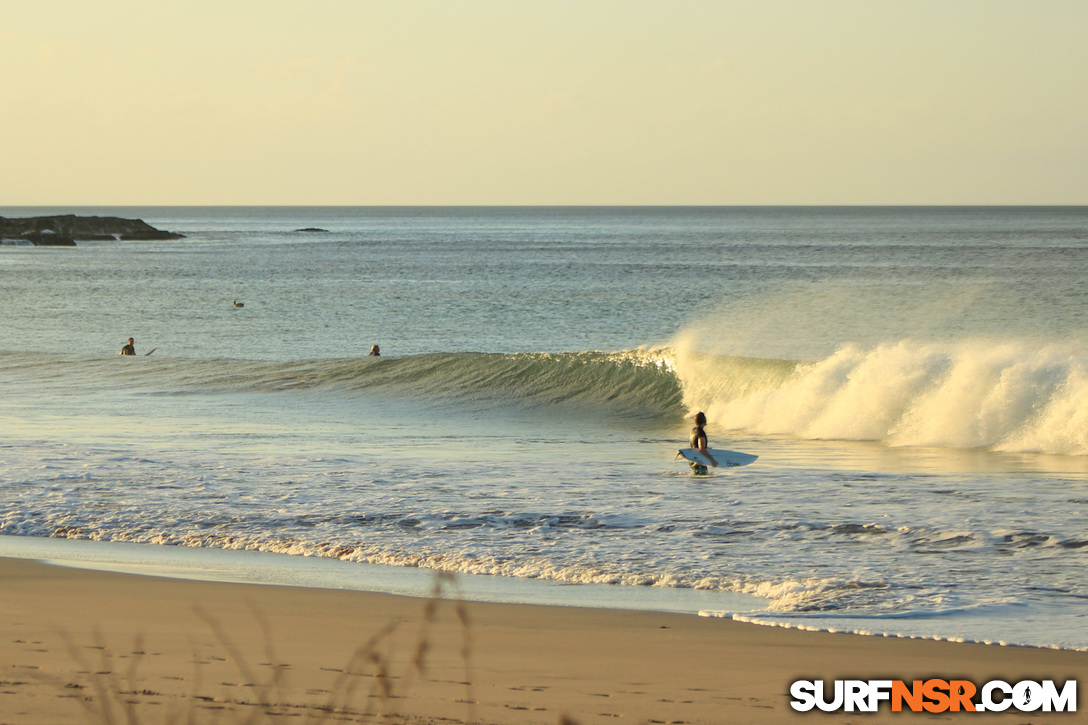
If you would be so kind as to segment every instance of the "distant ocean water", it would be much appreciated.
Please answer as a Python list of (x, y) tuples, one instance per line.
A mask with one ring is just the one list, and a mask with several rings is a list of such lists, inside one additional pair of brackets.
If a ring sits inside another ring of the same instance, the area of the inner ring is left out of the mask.
[[(168, 208), (0, 209), (4, 217), (68, 213), (135, 217), (187, 237), (173, 242), (93, 242), (66, 249), (0, 246), (0, 536), (134, 542), (147, 545), (256, 550), (364, 563), (608, 586), (616, 601), (637, 604), (663, 589), (705, 591), (702, 609), (759, 623), (1088, 649), (1088, 278), (1088, 208)], [(757, 463), (699, 479), (674, 460), (697, 410), (707, 411), (712, 445), (759, 454)], [(136, 337), (137, 358), (116, 355), (129, 336)]]

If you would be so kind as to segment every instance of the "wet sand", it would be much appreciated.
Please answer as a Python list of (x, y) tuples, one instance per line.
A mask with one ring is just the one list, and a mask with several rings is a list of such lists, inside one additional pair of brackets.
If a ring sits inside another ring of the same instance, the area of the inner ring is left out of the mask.
[[(888, 679), (1067, 680), (1088, 672), (1088, 653), (808, 632), (764, 627), (687, 615), (559, 607), (459, 602), (449, 596), (420, 599), (364, 592), (192, 581), (64, 568), (25, 559), (0, 559), (0, 724), (126, 722), (232, 723), (399, 722), (426, 723), (769, 723), (810, 721), (852, 723), (946, 721), (1039, 723), (1075, 721), (1077, 713), (891, 713), (886, 705), (877, 713), (796, 713), (789, 707), (789, 684), (797, 679)], [(445, 595), (452, 595), (451, 582), (437, 579)]]

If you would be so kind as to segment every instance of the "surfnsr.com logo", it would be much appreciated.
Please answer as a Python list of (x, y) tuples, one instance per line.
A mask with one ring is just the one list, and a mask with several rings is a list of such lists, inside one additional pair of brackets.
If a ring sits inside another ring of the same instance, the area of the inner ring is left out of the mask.
[(934, 713), (955, 712), (1001, 712), (1011, 708), (1023, 712), (1077, 712), (1077, 680), (1066, 681), (1060, 687), (1052, 680), (1009, 682), (993, 680), (979, 686), (967, 680), (928, 679), (909, 682), (898, 680), (837, 680), (827, 689), (823, 681), (797, 680), (790, 686), (791, 706), (795, 711), (806, 712), (815, 708), (822, 711), (875, 712), (886, 702), (893, 712), (909, 711)]

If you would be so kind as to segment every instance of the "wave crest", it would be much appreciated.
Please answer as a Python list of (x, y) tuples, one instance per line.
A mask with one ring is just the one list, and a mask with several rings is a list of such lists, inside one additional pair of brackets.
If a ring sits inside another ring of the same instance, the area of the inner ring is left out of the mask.
[(96, 390), (107, 384), (128, 390), (137, 387), (161, 393), (276, 393), (299, 390), (332, 391), (339, 393), (394, 391), (447, 403), (475, 406), (536, 407), (559, 405), (601, 409), (607, 415), (651, 418), (677, 416), (682, 411), (680, 390), (669, 349), (649, 348), (617, 352), (519, 353), (440, 353), (372, 358), (348, 358), (278, 362), (223, 359), (211, 360), (156, 358), (125, 361), (136, 364), (119, 365), (114, 361), (80, 359), (69, 356), (42, 357), (18, 353), (0, 355), (0, 374), (41, 383), (48, 380), (77, 391), (91, 384)]
[(898, 446), (985, 448), (1004, 452), (1088, 455), (1088, 352), (1070, 345), (1056, 344), (1042, 346), (1025, 343), (978, 340), (943, 343), (904, 340), (867, 347), (847, 345), (822, 360), (808, 363), (766, 363), (758, 367), (759, 375), (736, 376), (736, 358), (718, 358), (690, 352), (677, 355), (677, 372), (688, 408), (705, 410), (710, 420), (718, 426), (764, 434), (780, 434), (820, 440), (871, 440)]
[(607, 417), (677, 420), (686, 412), (703, 409), (715, 428), (817, 440), (875, 441), (895, 446), (991, 449), (1002, 452), (1088, 456), (1088, 349), (1071, 342), (1042, 345), (1027, 342), (979, 340), (932, 342), (907, 339), (870, 346), (846, 345), (825, 358), (811, 362), (711, 354), (697, 350), (697, 340), (679, 338), (667, 346), (614, 352), (518, 353), (436, 353), (397, 357), (262, 362), (237, 360), (140, 359), (121, 366), (114, 361), (0, 354), (0, 373), (12, 380), (24, 378), (39, 386), (53, 383), (72, 391), (109, 384), (180, 393), (278, 392), (302, 390), (407, 394), (473, 409), (563, 407)]

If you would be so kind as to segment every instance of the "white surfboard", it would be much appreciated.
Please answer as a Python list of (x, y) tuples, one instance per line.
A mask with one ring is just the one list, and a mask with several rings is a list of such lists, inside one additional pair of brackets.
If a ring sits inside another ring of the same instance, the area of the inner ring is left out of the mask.
[[(734, 467), (748, 465), (755, 461), (759, 456), (734, 451), (719, 449), (708, 449), (709, 453), (713, 456), (719, 467)], [(692, 462), (712, 468), (710, 460), (693, 448), (685, 448), (678, 451), (678, 455)]]

